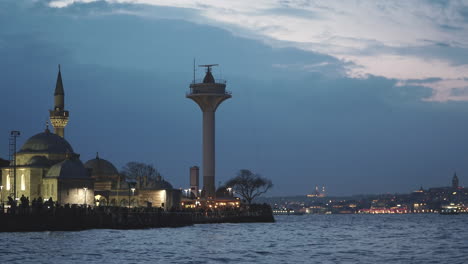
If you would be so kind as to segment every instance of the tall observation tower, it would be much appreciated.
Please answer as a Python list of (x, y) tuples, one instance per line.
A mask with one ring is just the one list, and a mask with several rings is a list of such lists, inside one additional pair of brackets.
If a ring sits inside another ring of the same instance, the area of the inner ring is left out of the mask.
[(50, 120), (54, 128), (54, 132), (61, 137), (64, 138), (64, 129), (68, 122), (69, 116), (69, 111), (65, 110), (64, 101), (64, 91), (61, 74), (60, 66), (59, 64), (59, 69), (54, 95), (54, 110), (49, 110), (50, 114)]
[(211, 64), (209, 65), (199, 65), (199, 67), (206, 67), (206, 74), (202, 82), (194, 80), (190, 87), (190, 92), (185, 96), (196, 102), (199, 106), (203, 113), (203, 188), (204, 198), (211, 199), (215, 198), (215, 112), (218, 106), (225, 100), (231, 98), (230, 92), (226, 91), (226, 82), (223, 80), (215, 80), (210, 69), (218, 64)]

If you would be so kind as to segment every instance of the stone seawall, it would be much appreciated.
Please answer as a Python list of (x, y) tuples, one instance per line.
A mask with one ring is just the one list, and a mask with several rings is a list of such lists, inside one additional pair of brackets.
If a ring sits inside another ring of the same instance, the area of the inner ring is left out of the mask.
[(116, 212), (106, 213), (100, 212), (96, 213), (78, 212), (80, 213), (72, 212), (71, 213), (55, 214), (51, 213), (37, 214), (0, 214), (0, 232), (35, 231), (67, 231), (91, 229), (138, 229), (164, 227), (179, 227), (193, 225), (192, 217), (186, 214), (173, 212)]
[(158, 209), (138, 208), (130, 208), (132, 209), (112, 207), (96, 208), (92, 209), (88, 208), (76, 207), (78, 208), (51, 208), (39, 210), (34, 210), (31, 208), (24, 208), (11, 211), (0, 213), (0, 232), (19, 232), (42, 231), (76, 231), (88, 229), (140, 229), (166, 227), (178, 227), (189, 226), (194, 224), (227, 223), (264, 222), (275, 222), (271, 210), (262, 210), (234, 211), (198, 212), (166, 212)]

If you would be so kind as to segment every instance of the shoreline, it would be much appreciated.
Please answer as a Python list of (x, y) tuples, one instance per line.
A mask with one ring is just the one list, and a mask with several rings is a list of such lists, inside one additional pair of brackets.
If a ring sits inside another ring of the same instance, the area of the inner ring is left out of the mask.
[(7, 213), (0, 213), (0, 232), (31, 232), (54, 231), (79, 231), (93, 229), (108, 229), (127, 230), (138, 229), (161, 228), (168, 227), (173, 228), (189, 226), (196, 224), (229, 223), (261, 223), (276, 222), (270, 207), (263, 206), (257, 210), (239, 211), (195, 212), (168, 212), (155, 208), (117, 208), (113, 207), (93, 208), (78, 207), (72, 208), (48, 208), (38, 211), (31, 208), (18, 208), (17, 211), (10, 211)]

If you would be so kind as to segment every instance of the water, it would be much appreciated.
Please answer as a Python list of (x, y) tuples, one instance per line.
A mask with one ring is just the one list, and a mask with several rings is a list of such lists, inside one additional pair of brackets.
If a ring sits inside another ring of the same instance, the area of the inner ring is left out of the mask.
[(91, 230), (74, 232), (0, 233), (0, 262), (5, 263), (188, 263), (422, 263), (468, 263), (468, 215), (306, 215), (302, 216), (276, 216), (277, 222), (265, 224), (221, 224), (199, 225), (181, 228), (168, 228), (144, 230)]

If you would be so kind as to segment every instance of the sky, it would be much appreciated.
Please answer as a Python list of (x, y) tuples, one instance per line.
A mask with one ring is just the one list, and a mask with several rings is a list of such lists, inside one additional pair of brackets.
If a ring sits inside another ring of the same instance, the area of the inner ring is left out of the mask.
[[(348, 1), (268, 0), (249, 1), (117, 0), (0, 0), (0, 108), (2, 124), (0, 130), (0, 157), (8, 158), (8, 131), (19, 130), (23, 134), (17, 139), (20, 146), (30, 137), (44, 130), (53, 99), (58, 63), (61, 67), (66, 98), (65, 105), (70, 112), (70, 120), (64, 134), (84, 162), (95, 157), (96, 152), (120, 169), (126, 162), (136, 161), (154, 164), (165, 178), (177, 188), (188, 188), (189, 167), (202, 164), (202, 115), (197, 105), (184, 96), (193, 77), (193, 59), (198, 64), (220, 64), (213, 71), (215, 78), (225, 79), (233, 97), (222, 104), (216, 112), (216, 184), (225, 182), (241, 169), (249, 169), (273, 181), (274, 186), (267, 196), (311, 194), (316, 185), (325, 186), (329, 195), (346, 195), (368, 193), (403, 193), (424, 187), (448, 186), (455, 171), (465, 187), (468, 179), (468, 1), (417, 0), (413, 1)], [(203, 69), (196, 68), (196, 78), (203, 78)]]

